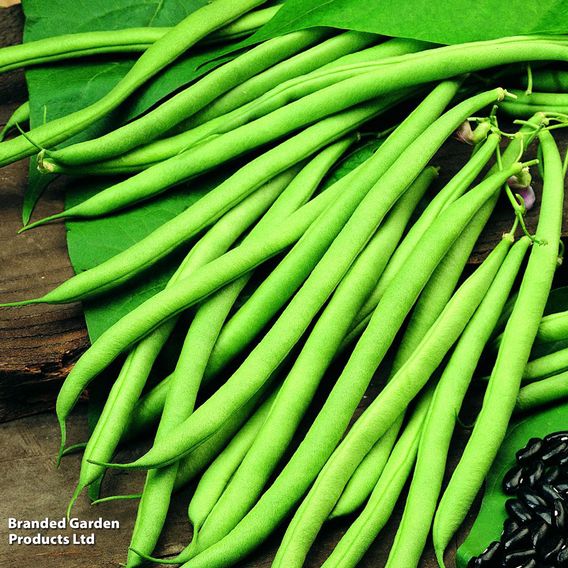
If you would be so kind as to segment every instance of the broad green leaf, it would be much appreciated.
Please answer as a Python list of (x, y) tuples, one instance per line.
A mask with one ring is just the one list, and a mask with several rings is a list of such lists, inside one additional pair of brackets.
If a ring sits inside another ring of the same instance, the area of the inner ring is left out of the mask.
[(457, 552), (457, 568), (465, 568), (471, 558), (478, 555), (494, 540), (499, 540), (503, 525), (506, 518), (505, 503), (510, 497), (505, 494), (502, 489), (502, 481), (506, 473), (515, 463), (515, 452), (525, 446), (529, 439), (533, 437), (542, 437), (555, 431), (566, 430), (568, 423), (568, 403), (564, 403), (523, 418), (519, 419), (512, 423), (505, 439), (487, 478), (486, 487), (480, 511), (474, 524), (467, 538)]
[(451, 44), (492, 39), (505, 36), (535, 34), (565, 34), (568, 29), (568, 13), (565, 0), (542, 0), (538, 2), (490, 0), (447, 0), (443, 2), (433, 2), (429, 0), (408, 0), (404, 2), (345, 0), (288, 0), (275, 17), (253, 36), (257, 41), (296, 30), (318, 26), (327, 26), (375, 33), (390, 36), (410, 38), (445, 44)]

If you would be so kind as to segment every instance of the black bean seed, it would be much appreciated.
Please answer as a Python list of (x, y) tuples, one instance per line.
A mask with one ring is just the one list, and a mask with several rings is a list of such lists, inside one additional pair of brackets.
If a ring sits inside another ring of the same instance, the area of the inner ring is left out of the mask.
[(536, 552), (533, 548), (529, 549), (518, 551), (508, 554), (504, 557), (505, 566), (522, 566), (523, 564), (536, 557)]
[(501, 543), (498, 541), (494, 541), (480, 554), (478, 558), (481, 562), (480, 566), (489, 566), (491, 562), (498, 559), (501, 555)]
[(568, 546), (565, 546), (558, 554), (557, 558), (557, 562), (559, 566), (563, 566), (568, 565)]
[(534, 510), (541, 509), (545, 509), (548, 507), (548, 503), (541, 497), (533, 491), (526, 489), (521, 494), (521, 498), (526, 505), (530, 508)]
[(547, 448), (546, 452), (542, 454), (541, 459), (546, 464), (556, 464), (565, 450), (568, 448), (568, 442), (564, 441), (561, 441), (554, 444), (551, 444), (549, 448)]
[(552, 433), (545, 436), (544, 441), (547, 444), (551, 442), (558, 441), (558, 440), (563, 441), (568, 441), (568, 431), (559, 431), (561, 432)]
[(558, 492), (565, 496), (564, 497), (568, 496), (568, 483), (558, 483), (554, 485), (554, 486)]
[(550, 529), (548, 524), (544, 522), (540, 522), (539, 524), (534, 527), (532, 531), (531, 536), (532, 543), (534, 548), (537, 549), (541, 546), (548, 533)]
[(533, 516), (531, 512), (523, 503), (516, 499), (509, 499), (505, 504), (507, 512), (516, 520), (522, 525), (525, 525), (532, 520), (533, 520)]
[(559, 531), (563, 531), (565, 524), (567, 514), (566, 512), (566, 508), (562, 499), (557, 499), (554, 503), (554, 523), (556, 527)]
[(548, 544), (548, 546), (544, 547), (541, 552), (541, 556), (545, 562), (550, 562), (554, 561), (557, 557), (559, 553), (565, 546), (565, 542), (563, 538), (559, 538), (559, 539)]
[(552, 485), (548, 484), (543, 484), (540, 489), (541, 493), (548, 502), (552, 505), (556, 499), (562, 499), (562, 495), (557, 489), (557, 488)]
[(552, 525), (552, 513), (548, 510), (535, 510), (534, 513), (549, 525)]
[(508, 552), (517, 548), (524, 545), (524, 543), (528, 541), (531, 533), (529, 527), (520, 527), (517, 531), (513, 533), (510, 537), (503, 541), (503, 549)]
[(552, 466), (547, 468), (543, 477), (544, 483), (552, 484), (557, 481), (561, 474), (561, 469), (557, 466)]
[(561, 455), (558, 463), (561, 468), (566, 468), (568, 465), (568, 450), (565, 450)]
[(537, 568), (537, 564), (535, 559), (533, 558), (528, 562), (522, 565), (520, 568)]
[(540, 483), (545, 472), (545, 467), (542, 461), (539, 460), (529, 467), (529, 468), (524, 470), (525, 476), (527, 482), (530, 487), (535, 487)]
[(531, 438), (525, 447), (518, 451), (517, 450), (516, 456), (517, 462), (523, 464), (531, 461), (538, 455), (541, 450), (543, 446), (543, 440), (536, 438)]
[(503, 486), (505, 493), (510, 494), (515, 494), (519, 490), (520, 486), (523, 482), (524, 478), (523, 474), (525, 469), (521, 466), (516, 466), (509, 471), (504, 478), (503, 482)]
[(507, 518), (504, 523), (502, 535), (502, 539), (507, 539), (517, 531), (521, 526), (518, 522), (511, 518)]

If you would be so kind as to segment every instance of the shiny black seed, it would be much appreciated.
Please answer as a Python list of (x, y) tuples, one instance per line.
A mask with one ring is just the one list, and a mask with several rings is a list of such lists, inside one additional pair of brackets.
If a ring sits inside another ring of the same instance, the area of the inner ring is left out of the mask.
[(561, 432), (552, 433), (545, 436), (544, 441), (546, 444), (560, 440), (561, 441), (568, 441), (568, 431), (559, 431)]
[(528, 527), (520, 527), (517, 531), (513, 533), (510, 537), (503, 541), (503, 549), (508, 552), (517, 548), (524, 545), (529, 539), (531, 532)]
[(508, 472), (504, 478), (503, 482), (503, 486), (505, 493), (510, 494), (515, 494), (519, 489), (523, 481), (523, 476), (524, 468), (521, 466), (516, 466)]
[(534, 513), (549, 525), (552, 525), (552, 513), (548, 510), (535, 510)]
[(557, 491), (564, 495), (564, 497), (568, 496), (568, 483), (558, 483), (554, 485)]
[(478, 556), (478, 560), (481, 562), (480, 566), (488, 566), (491, 561), (496, 560), (500, 557), (501, 553), (501, 543), (498, 541), (494, 541)]
[(543, 440), (536, 438), (531, 438), (525, 447), (518, 451), (517, 451), (516, 456), (517, 462), (523, 464), (532, 461), (539, 453), (543, 446)]
[(546, 464), (555, 464), (559, 461), (560, 457), (568, 447), (568, 441), (561, 441), (551, 445), (541, 456), (542, 461)]
[(533, 520), (533, 516), (531, 512), (524, 503), (516, 499), (509, 499), (506, 503), (506, 509), (509, 514), (522, 525), (525, 525), (532, 520)]
[(559, 553), (565, 546), (565, 542), (563, 538), (556, 539), (558, 540), (553, 540), (544, 547), (540, 553), (541, 556), (545, 562), (553, 562), (557, 557)]
[(514, 552), (506, 555), (504, 559), (505, 566), (521, 566), (530, 560), (536, 557), (536, 552), (533, 548)]
[(563, 566), (568, 565), (568, 546), (565, 546), (558, 554), (557, 558), (557, 562), (559, 566)]
[(541, 493), (550, 504), (553, 504), (555, 499), (562, 499), (562, 496), (555, 486), (548, 484), (543, 484), (540, 489)]
[(541, 546), (548, 533), (550, 529), (549, 525), (545, 522), (541, 522), (533, 528), (531, 535), (531, 539), (533, 547), (537, 549)]
[(527, 489), (521, 492), (521, 498), (526, 505), (530, 508), (534, 510), (539, 510), (548, 508), (548, 503), (541, 497), (533, 491)]
[(506, 539), (513, 535), (519, 528), (521, 526), (518, 522), (511, 518), (507, 518), (504, 523), (504, 526), (502, 534), (502, 540)]
[(557, 481), (561, 474), (561, 469), (557, 466), (552, 466), (547, 468), (543, 477), (543, 483), (553, 484), (556, 480)]
[(519, 567), (520, 568), (537, 568), (537, 564), (535, 559), (534, 558), (530, 560), (526, 563)]
[(554, 503), (554, 523), (556, 527), (559, 531), (563, 531), (565, 524), (567, 514), (566, 512), (566, 508), (562, 499), (557, 499)]
[(558, 463), (561, 468), (566, 468), (567, 465), (568, 467), (568, 450), (565, 450), (561, 455)]
[(527, 482), (529, 486), (534, 487), (538, 485), (541, 481), (544, 474), (546, 470), (543, 462), (539, 460), (532, 465), (529, 470), (525, 470), (525, 477)]

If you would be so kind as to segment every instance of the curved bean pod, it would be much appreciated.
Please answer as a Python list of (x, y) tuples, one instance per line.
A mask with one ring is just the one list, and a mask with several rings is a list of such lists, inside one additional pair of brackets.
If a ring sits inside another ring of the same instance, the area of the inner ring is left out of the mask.
[(564, 348), (538, 358), (529, 361), (526, 366), (522, 376), (522, 381), (536, 381), (564, 371), (568, 369), (568, 348)]
[[(227, 536), (186, 563), (185, 568), (219, 568), (240, 560), (265, 540), (284, 519), (309, 487), (339, 442), (357, 405), (364, 393), (378, 364), (392, 343), (398, 330), (430, 275), (463, 228), (486, 199), (499, 188), (505, 177), (488, 180), (480, 187), (482, 195), (475, 191), (463, 197), (471, 206), (466, 213), (458, 202), (451, 205), (419, 243), (403, 272), (394, 279), (375, 313), (374, 336), (366, 332), (367, 346), (364, 342), (356, 349), (363, 350), (363, 363), (374, 357), (373, 363), (354, 372), (343, 373), (305, 438), (282, 472), (247, 515)], [(406, 277), (410, 272), (414, 278)]]
[[(360, 111), (348, 111), (348, 115), (331, 117), (307, 129), (258, 157), (242, 168), (179, 215), (164, 224), (134, 245), (90, 270), (78, 274), (41, 298), (33, 300), (12, 303), (7, 305), (24, 305), (30, 303), (63, 303), (81, 299), (105, 292), (126, 281), (148, 268), (215, 221), (244, 198), (279, 173), (309, 156), (355, 127), (349, 118), (360, 115)], [(285, 243), (277, 246), (284, 248), (296, 240), (329, 203), (333, 202), (350, 180), (346, 179), (307, 204), (294, 216), (284, 234), (276, 236), (276, 240)], [(276, 254), (280, 249), (270, 254)]]
[(227, 90), (288, 57), (321, 40), (326, 34), (326, 30), (317, 28), (292, 33), (266, 41), (210, 72), (144, 115), (99, 137), (74, 144), (63, 149), (49, 152), (49, 160), (70, 166), (102, 161), (124, 153), (152, 140), (176, 126), (181, 121), (204, 107)]
[[(189, 15), (149, 47), (140, 57), (119, 83), (106, 95), (90, 106), (31, 130), (28, 135), (39, 146), (50, 147), (73, 136), (118, 106), (139, 87), (182, 54), (199, 40), (248, 11), (264, 2), (264, 0), (218, 0), (213, 3), (205, 5)], [(21, 136), (0, 144), (0, 166), (7, 164), (35, 153), (37, 148), (25, 136)]]
[[(457, 119), (462, 117), (465, 111), (471, 112), (472, 107), (485, 106), (487, 100), (500, 96), (501, 90), (487, 92), (467, 100), (446, 113), (433, 125), (425, 130), (402, 154), (397, 161), (408, 159), (411, 165), (406, 168), (403, 175), (394, 165), (370, 189), (296, 295), (276, 322), (230, 380), (215, 393), (204, 406), (174, 432), (168, 445), (155, 445), (146, 455), (126, 467), (159, 467), (177, 460), (208, 436), (231, 410), (238, 407), (256, 388), (305, 331), (311, 320), (323, 305), (374, 232), (390, 208), (454, 129)], [(328, 229), (327, 225), (331, 219), (330, 208), (327, 215), (313, 225), (301, 241), (304, 246), (313, 241), (319, 241)], [(378, 163), (371, 175), (377, 176), (388, 167), (387, 160), (381, 159), (391, 148), (392, 135), (367, 163), (371, 164)], [(455, 92), (456, 82), (445, 82), (435, 90)], [(338, 201), (333, 206), (345, 211), (345, 206)], [(361, 175), (357, 183), (364, 184), (366, 179)]]
[(428, 389), (421, 397), (399, 439), (394, 447), (381, 476), (370, 497), (367, 505), (344, 534), (322, 566), (322, 568), (355, 568), (365, 553), (389, 519), (410, 474), (417, 454), (420, 436), (432, 397), (433, 389)]
[(373, 311), (383, 295), (385, 290), (434, 220), (447, 206), (464, 193), (486, 165), (495, 152), (500, 138), (497, 134), (490, 134), (487, 139), (478, 149), (464, 166), (438, 193), (428, 205), (423, 213), (410, 229), (391, 259), (372, 294), (368, 299), (355, 321), (354, 328), (346, 338), (345, 346), (360, 336), (367, 324)]
[(398, 201), (383, 224), (352, 266), (340, 284), (312, 330), (285, 381), (270, 413), (257, 438), (194, 540), (177, 561), (184, 561), (197, 552), (218, 541), (236, 526), (257, 500), (270, 476), (286, 451), (335, 353), (336, 349), (367, 294), (372, 288), (397, 243), (410, 216), (427, 187), (437, 174), (434, 168), (427, 168)]
[[(359, 418), (323, 468), (311, 489), (291, 521), (273, 563), (275, 567), (284, 566), (291, 568), (301, 566), (312, 543), (340, 495), (351, 474), (376, 441), (386, 432), (401, 412), (420, 391), (459, 336), (486, 293), (511, 245), (511, 239), (503, 239), (477, 271), (462, 284), (412, 356)], [(380, 303), (366, 331), (358, 343), (342, 374), (357, 372), (372, 373), (376, 367), (376, 357), (362, 346), (371, 338), (376, 341), (376, 314), (380, 314)], [(453, 204), (457, 206), (462, 201), (467, 200), (468, 194)], [(451, 206), (445, 211), (449, 212), (455, 207)]]
[(549, 377), (521, 388), (517, 397), (515, 411), (520, 412), (526, 412), (542, 406), (568, 398), (568, 372), (564, 372)]
[(417, 461), (403, 515), (386, 566), (390, 568), (398, 567), (411, 568), (418, 565), (434, 516), (444, 476), (447, 456), (457, 417), (475, 369), (510, 293), (530, 243), (525, 236), (512, 247), (484, 298), (458, 341), (438, 383), (421, 438)]
[(503, 439), (518, 395), (521, 378), (529, 356), (546, 303), (556, 268), (562, 218), (564, 185), (561, 159), (551, 134), (543, 130), (538, 135), (542, 147), (545, 173), (541, 210), (536, 236), (539, 242), (532, 249), (516, 302), (506, 327), (503, 339), (485, 396), (484, 403), (467, 446), (438, 507), (433, 526), (433, 540), (438, 561), (443, 567), (443, 555), (449, 541), (463, 520), (479, 489)]

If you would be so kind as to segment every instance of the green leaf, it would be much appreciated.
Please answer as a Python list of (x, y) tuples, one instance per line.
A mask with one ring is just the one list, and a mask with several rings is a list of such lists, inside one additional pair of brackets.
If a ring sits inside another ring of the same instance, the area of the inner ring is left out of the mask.
[(515, 463), (515, 452), (525, 446), (529, 439), (533, 437), (543, 437), (550, 433), (566, 429), (568, 422), (568, 403), (564, 403), (542, 411), (536, 414), (516, 420), (511, 426), (487, 478), (486, 487), (480, 511), (474, 524), (466, 540), (458, 550), (457, 557), (457, 568), (466, 568), (467, 564), (471, 558), (478, 555), (492, 542), (499, 539), (507, 515), (504, 506), (509, 497), (502, 491), (502, 481), (506, 473)]
[(433, 2), (429, 0), (408, 0), (398, 3), (384, 1), (364, 2), (357, 0), (287, 0), (283, 8), (254, 36), (256, 40), (272, 37), (293, 31), (318, 26), (327, 26), (375, 33), (390, 36), (411, 38), (445, 44), (450, 44), (491, 39), (506, 36), (532, 34), (564, 34), (568, 28), (568, 11), (564, 0), (542, 0), (538, 2), (490, 0), (447, 0), (443, 2)]

